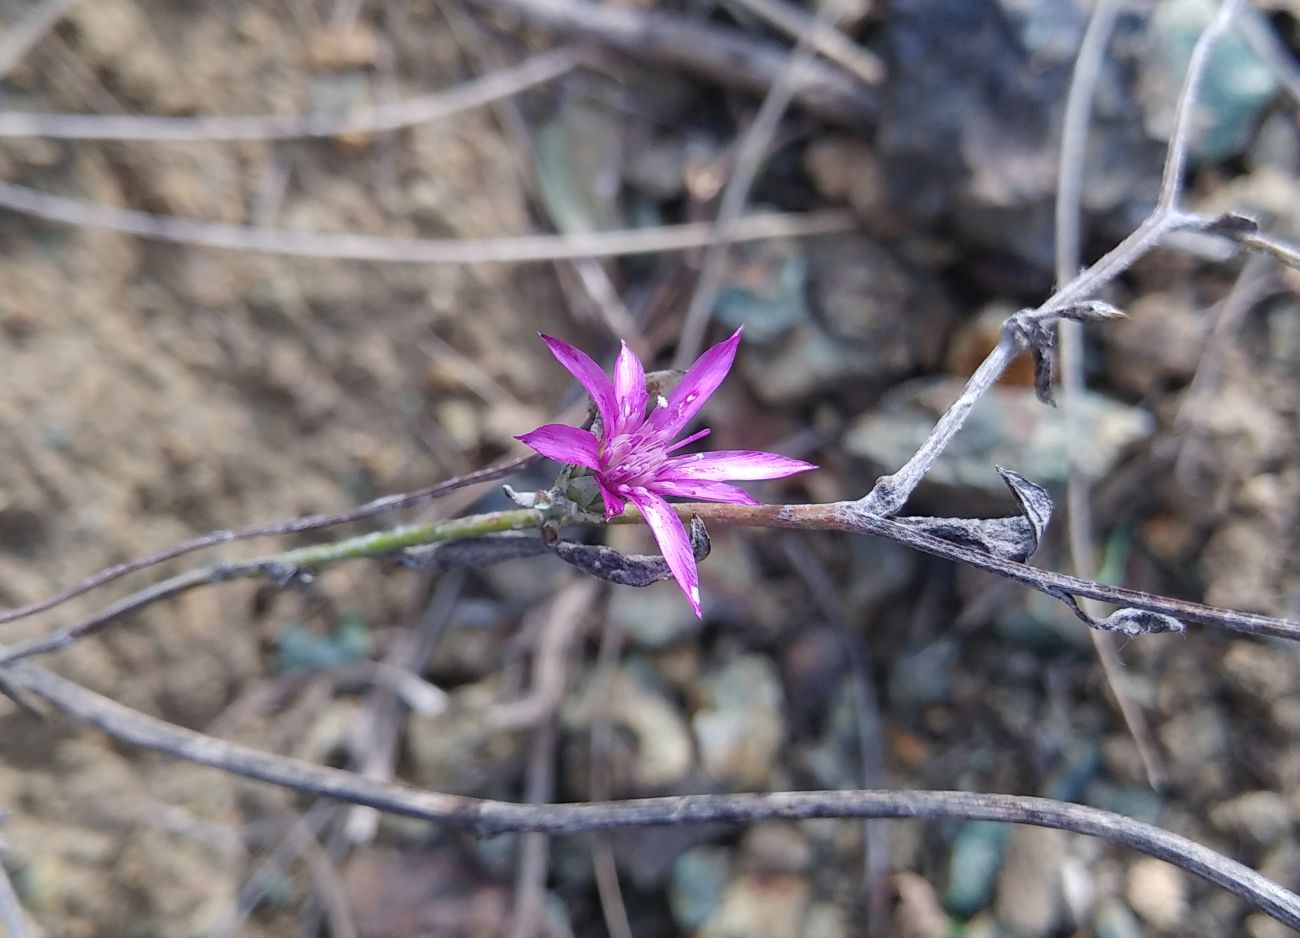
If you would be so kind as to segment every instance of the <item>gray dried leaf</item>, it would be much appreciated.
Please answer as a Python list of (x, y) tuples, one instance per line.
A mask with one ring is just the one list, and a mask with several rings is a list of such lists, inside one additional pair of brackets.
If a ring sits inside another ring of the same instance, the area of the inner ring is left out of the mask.
[(1233, 212), (1228, 212), (1214, 218), (1203, 229), (1208, 232), (1235, 239), (1243, 236), (1256, 234), (1261, 228), (1258, 220), (1247, 215)]
[(1094, 299), (1073, 303), (1060, 309), (1058, 313), (1059, 317), (1084, 323), (1103, 322), (1124, 318), (1126, 314), (1116, 306), (1103, 301)]
[(1184, 633), (1186, 628), (1181, 621), (1169, 615), (1128, 607), (1122, 608), (1104, 618), (1097, 618), (1090, 615), (1081, 607), (1074, 597), (1067, 594), (1058, 594), (1058, 598), (1062, 599), (1070, 607), (1077, 617), (1095, 629), (1123, 634), (1129, 636), (1164, 633)]
[(996, 467), (1021, 509), (1019, 516), (988, 519), (905, 517), (895, 520), (935, 537), (1005, 559), (1023, 562), (1036, 551), (1053, 511), (1053, 503), (1046, 490), (1012, 470)]
[[(610, 547), (558, 541), (551, 548), (562, 560), (598, 578), (620, 585), (636, 587), (645, 587), (673, 577), (663, 557), (644, 555), (626, 555)], [(711, 549), (711, 543), (703, 522), (697, 517), (692, 517), (690, 529), (693, 552), (697, 561), (705, 560)]]
[(1022, 515), (1032, 526), (1034, 534), (1034, 541), (1025, 557), (1034, 553), (1051, 519), (1054, 507), (1051, 497), (1045, 488), (1029, 480), (1013, 470), (997, 465), (996, 470), (1018, 503)]
[(1118, 632), (1132, 636), (1168, 632), (1181, 633), (1185, 631), (1185, 625), (1179, 620), (1164, 614), (1131, 608), (1123, 608), (1100, 620), (1093, 620), (1091, 625), (1102, 630)]
[(974, 519), (911, 517), (896, 518), (895, 521), (940, 539), (987, 554), (1022, 562), (1036, 549), (1038, 540), (1032, 524), (1023, 516), (988, 519)]
[(1049, 316), (1031, 315), (1024, 310), (1008, 318), (1006, 325), (1021, 346), (1030, 353), (1034, 368), (1034, 383), (1036, 396), (1044, 404), (1056, 406), (1052, 388), (1055, 370), (1056, 352), (1056, 320), (1062, 318), (1082, 322), (1102, 322), (1124, 317), (1124, 313), (1113, 305), (1099, 300), (1085, 300), (1047, 311)]
[(1034, 368), (1035, 393), (1040, 401), (1051, 406), (1056, 406), (1052, 391), (1056, 352), (1055, 329), (1052, 321), (1026, 315), (1022, 312), (1007, 319), (1007, 326), (1015, 336), (1020, 345), (1030, 353)]

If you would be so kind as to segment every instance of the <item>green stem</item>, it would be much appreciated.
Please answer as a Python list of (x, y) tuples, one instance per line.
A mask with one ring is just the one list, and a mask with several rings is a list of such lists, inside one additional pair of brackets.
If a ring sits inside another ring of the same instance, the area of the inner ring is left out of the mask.
[[(339, 561), (387, 555), (406, 548), (494, 533), (538, 528), (546, 517), (539, 509), (515, 509), (488, 513), (447, 520), (406, 526), (356, 537), (337, 542), (310, 546), (272, 555), (249, 562), (249, 567), (256, 564), (314, 569)], [(257, 575), (255, 571), (245, 575)]]

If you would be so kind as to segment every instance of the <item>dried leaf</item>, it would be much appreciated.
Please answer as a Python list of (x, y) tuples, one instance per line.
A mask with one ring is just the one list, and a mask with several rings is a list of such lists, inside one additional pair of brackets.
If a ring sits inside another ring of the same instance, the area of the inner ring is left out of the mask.
[(1260, 229), (1260, 223), (1254, 218), (1246, 215), (1233, 212), (1227, 212), (1212, 219), (1203, 229), (1209, 233), (1222, 235), (1235, 240), (1244, 236), (1256, 234)]
[(1030, 556), (1034, 553), (1050, 521), (1054, 507), (1051, 497), (1046, 489), (1014, 471), (1001, 466), (995, 466), (996, 470), (1019, 505), (1023, 516), (1032, 526), (1034, 533), (1034, 543), (1025, 556)]
[[(612, 548), (558, 541), (550, 548), (564, 561), (598, 578), (620, 585), (636, 587), (645, 587), (674, 576), (661, 556), (626, 555)], [(711, 549), (711, 543), (703, 522), (697, 516), (691, 519), (691, 540), (696, 561), (701, 561), (707, 557)]]
[(1051, 406), (1055, 406), (1052, 388), (1055, 367), (1056, 345), (1056, 331), (1052, 320), (1045, 320), (1021, 312), (1007, 319), (1007, 328), (1011, 330), (1020, 345), (1030, 353), (1034, 368), (1035, 393), (1040, 401)]
[(1187, 627), (1179, 620), (1166, 614), (1126, 607), (1120, 609), (1106, 617), (1100, 619), (1089, 615), (1071, 595), (1061, 593), (1059, 597), (1069, 605), (1077, 617), (1092, 627), (1104, 631), (1115, 632), (1129, 636), (1164, 633), (1183, 633)]
[(1036, 551), (1053, 511), (1053, 503), (1046, 490), (1010, 469), (996, 468), (1020, 506), (1021, 514), (1017, 516), (988, 519), (905, 517), (895, 520), (938, 538), (1002, 558), (1023, 562)]
[(1101, 620), (1093, 620), (1094, 627), (1109, 631), (1119, 632), (1130, 636), (1168, 632), (1183, 633), (1186, 626), (1179, 620), (1164, 614), (1131, 608), (1123, 608)]
[(1058, 311), (1058, 317), (1083, 323), (1104, 322), (1126, 318), (1126, 314), (1116, 306), (1101, 300), (1087, 300), (1074, 303), (1064, 307)]

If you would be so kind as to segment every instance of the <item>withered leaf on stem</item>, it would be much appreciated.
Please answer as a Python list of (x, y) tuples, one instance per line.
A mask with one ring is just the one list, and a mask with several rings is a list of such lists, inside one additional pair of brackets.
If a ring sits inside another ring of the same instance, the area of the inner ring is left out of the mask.
[(995, 556), (1022, 562), (1035, 553), (1052, 514), (1053, 504), (1048, 491), (1012, 470), (997, 466), (997, 470), (1019, 505), (1021, 515), (989, 519), (906, 517), (893, 519), (899, 523), (908, 525), (933, 536)]

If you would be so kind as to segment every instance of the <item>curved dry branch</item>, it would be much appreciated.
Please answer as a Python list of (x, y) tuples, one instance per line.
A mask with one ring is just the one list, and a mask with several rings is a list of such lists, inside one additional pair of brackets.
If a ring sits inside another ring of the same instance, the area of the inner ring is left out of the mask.
[[(175, 216), (138, 211), (44, 192), (0, 180), (0, 208), (70, 226), (106, 230), (175, 244), (326, 260), (341, 260), (425, 264), (514, 264), (683, 251), (708, 245), (720, 237), (712, 223), (692, 223), (581, 234), (528, 235), (478, 239), (404, 238), (362, 234), (303, 232), (280, 228), (198, 221)], [(737, 241), (834, 233), (857, 229), (858, 223), (849, 212), (830, 210), (804, 213), (767, 213), (745, 216), (722, 238)]]
[(881, 477), (860, 503), (873, 514), (890, 516), (898, 513), (952, 438), (958, 433), (975, 404), (993, 386), (1021, 351), (1023, 328), (1032, 322), (1044, 325), (1061, 316), (1064, 310), (1095, 294), (1101, 288), (1127, 270), (1171, 232), (1186, 227), (1204, 227), (1203, 223), (1179, 210), (1178, 205), (1192, 129), (1192, 118), (1200, 83), (1211, 48), (1228, 27), (1242, 0), (1224, 0), (1210, 24), (1203, 32), (1194, 47), (1176, 109), (1175, 126), (1166, 152), (1159, 195), (1151, 214), (1117, 246), (1063, 285), (1034, 311), (1018, 314), (1008, 321), (1000, 341), (968, 381), (956, 402), (944, 413), (918, 451), (896, 472)]
[(761, 794), (707, 794), (592, 803), (528, 805), (423, 791), (249, 748), (182, 728), (123, 706), (26, 661), (7, 668), (7, 675), (26, 692), (49, 703), (78, 721), (97, 727), (120, 740), (236, 774), (315, 795), (371, 806), (383, 811), (447, 824), (487, 836), (516, 831), (568, 834), (628, 827), (713, 822), (748, 823), (764, 819), (863, 818), (959, 818), (1029, 824), (1089, 835), (1170, 862), (1225, 889), (1284, 924), (1300, 929), (1300, 896), (1231, 859), (1172, 832), (1107, 811), (1037, 797), (948, 791), (822, 791)]

